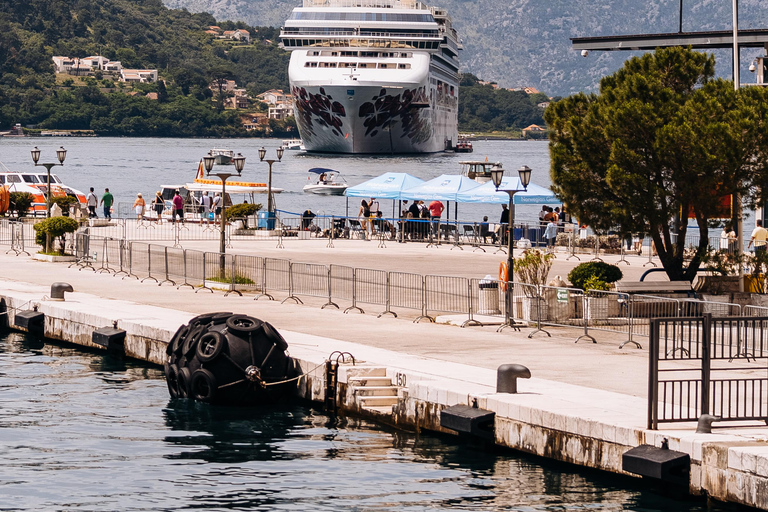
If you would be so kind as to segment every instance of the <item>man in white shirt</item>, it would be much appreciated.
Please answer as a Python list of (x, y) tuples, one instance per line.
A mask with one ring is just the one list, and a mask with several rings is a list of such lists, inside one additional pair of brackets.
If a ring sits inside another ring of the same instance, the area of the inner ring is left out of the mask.
[(90, 186), (90, 191), (86, 198), (87, 205), (89, 212), (89, 218), (97, 218), (98, 216), (96, 212), (96, 209), (98, 205), (98, 199), (94, 192), (94, 188)]
[(768, 242), (768, 231), (762, 225), (762, 220), (758, 219), (756, 222), (756, 226), (752, 232), (750, 240), (748, 244), (748, 248), (754, 244), (755, 255), (764, 257)]
[(221, 207), (222, 203), (220, 194), (216, 193), (212, 203), (212, 208), (215, 214), (217, 220), (221, 212)]

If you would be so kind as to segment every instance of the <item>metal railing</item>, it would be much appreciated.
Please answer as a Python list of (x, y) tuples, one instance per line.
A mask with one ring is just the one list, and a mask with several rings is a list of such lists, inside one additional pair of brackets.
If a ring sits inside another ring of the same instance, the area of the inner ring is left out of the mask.
[(648, 429), (657, 429), (659, 423), (697, 421), (701, 415), (711, 414), (723, 420), (766, 420), (768, 416), (768, 329), (768, 317), (713, 317), (710, 312), (697, 317), (655, 318), (650, 320), (651, 331), (649, 357), (648, 406)]

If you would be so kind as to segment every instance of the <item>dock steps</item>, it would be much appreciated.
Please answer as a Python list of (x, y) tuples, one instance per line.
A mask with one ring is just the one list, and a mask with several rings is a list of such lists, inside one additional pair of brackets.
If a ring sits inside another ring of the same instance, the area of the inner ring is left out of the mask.
[(390, 377), (386, 377), (386, 370), (382, 371), (376, 371), (379, 369), (372, 369), (364, 374), (360, 374), (349, 377), (347, 381), (349, 393), (351, 397), (362, 409), (381, 414), (392, 414), (392, 406), (397, 404), (399, 400), (399, 393), (400, 387), (393, 385)]

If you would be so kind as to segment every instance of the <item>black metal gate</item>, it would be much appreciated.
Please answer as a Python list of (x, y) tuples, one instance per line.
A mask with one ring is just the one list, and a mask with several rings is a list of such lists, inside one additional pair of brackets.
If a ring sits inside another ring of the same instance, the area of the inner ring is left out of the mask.
[(706, 312), (702, 317), (655, 318), (650, 320), (649, 388), (648, 393), (648, 429), (657, 429), (660, 422), (678, 422), (697, 421), (702, 414), (711, 414), (725, 420), (766, 420), (768, 416), (768, 317), (732, 317), (714, 318)]

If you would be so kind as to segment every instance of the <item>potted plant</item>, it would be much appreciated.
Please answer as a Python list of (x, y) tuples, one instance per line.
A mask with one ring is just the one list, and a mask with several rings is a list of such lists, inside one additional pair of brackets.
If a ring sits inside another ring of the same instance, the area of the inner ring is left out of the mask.
[(764, 251), (759, 251), (745, 258), (748, 270), (748, 274), (744, 276), (744, 292), (763, 294), (765, 293), (765, 287), (766, 277), (765, 272), (768, 267), (768, 254)]
[(522, 309), (522, 319), (527, 320), (547, 320), (548, 305), (541, 295), (541, 286), (545, 285), (555, 256), (551, 253), (545, 253), (536, 249), (524, 251), (521, 257), (514, 259), (514, 272), (518, 283), (522, 284), (523, 295), (521, 303)]
[(618, 296), (601, 293), (610, 290), (613, 283), (621, 279), (623, 275), (618, 266), (599, 261), (592, 261), (579, 264), (570, 271), (567, 277), (574, 287), (585, 291), (584, 312), (585, 317), (591, 320), (600, 319), (606, 319), (612, 316), (618, 316), (620, 311), (618, 300)]
[[(747, 260), (748, 256), (743, 253), (726, 250), (711, 250), (702, 255), (702, 266), (708, 273), (708, 275), (698, 277), (695, 290), (703, 294), (715, 295), (732, 292), (738, 292), (739, 288), (738, 283), (738, 270), (741, 265), (748, 264)], [(745, 290), (747, 284), (745, 278)]]
[(234, 220), (240, 222), (240, 226), (237, 226), (237, 230), (236, 234), (252, 234), (247, 232), (242, 232), (242, 230), (249, 230), (247, 219), (258, 212), (262, 206), (260, 203), (255, 204), (247, 203), (243, 203), (241, 204), (237, 204), (227, 208), (225, 211), (225, 221), (230, 222)]

